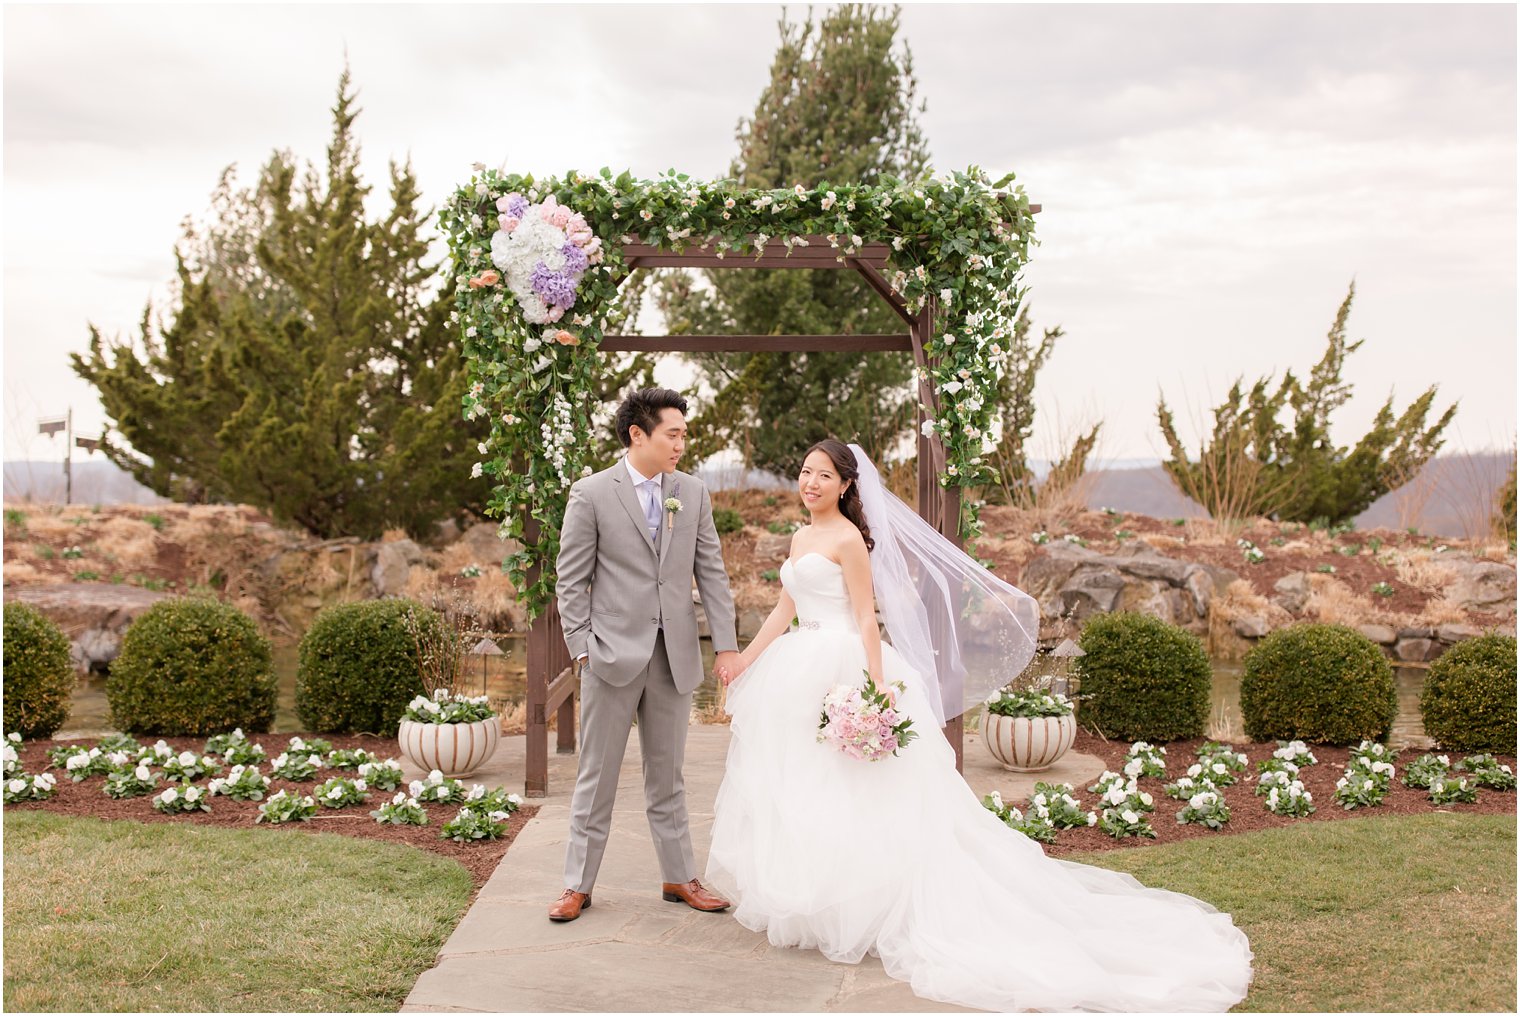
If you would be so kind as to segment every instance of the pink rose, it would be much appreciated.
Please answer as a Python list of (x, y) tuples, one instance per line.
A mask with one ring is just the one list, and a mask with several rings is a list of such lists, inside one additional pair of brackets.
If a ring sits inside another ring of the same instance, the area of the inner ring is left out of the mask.
[(549, 305), (547, 313), (547, 322), (556, 322), (561, 319), (564, 313), (564, 308), (554, 305)]
[(507, 212), (510, 204), (514, 198), (521, 197), (515, 192), (501, 196), (497, 199), (496, 204), (497, 210), (503, 213)]
[(558, 228), (565, 228), (569, 221), (572, 213), (566, 206), (556, 206), (547, 218), (550, 223)]
[(501, 231), (511, 234), (520, 224), (520, 220), (514, 217), (506, 216), (500, 220)]

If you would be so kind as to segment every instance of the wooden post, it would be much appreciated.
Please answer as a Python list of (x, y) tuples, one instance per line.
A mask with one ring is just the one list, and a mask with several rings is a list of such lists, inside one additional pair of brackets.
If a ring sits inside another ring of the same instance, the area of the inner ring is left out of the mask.
[[(528, 798), (544, 797), (547, 793), (547, 726), (546, 705), (553, 640), (559, 633), (557, 611), (553, 603), (533, 621), (528, 636), (526, 669), (526, 756), (524, 796)], [(524, 536), (527, 543), (536, 543), (540, 535), (540, 524), (530, 516), (526, 519)], [(528, 583), (536, 582), (542, 570), (535, 563), (528, 571)]]

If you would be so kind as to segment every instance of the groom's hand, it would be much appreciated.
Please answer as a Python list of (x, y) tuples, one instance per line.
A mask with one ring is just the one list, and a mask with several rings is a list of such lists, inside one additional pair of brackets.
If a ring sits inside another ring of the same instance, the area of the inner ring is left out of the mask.
[(715, 675), (727, 686), (739, 677), (745, 668), (745, 664), (740, 653), (732, 650), (716, 653), (714, 671)]

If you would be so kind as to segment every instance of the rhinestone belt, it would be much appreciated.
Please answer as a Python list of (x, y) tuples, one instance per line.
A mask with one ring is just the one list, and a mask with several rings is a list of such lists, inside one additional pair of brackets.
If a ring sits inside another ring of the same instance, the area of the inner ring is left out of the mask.
[(799, 621), (798, 624), (799, 629), (812, 630), (820, 630), (822, 627), (821, 622), (815, 621)]

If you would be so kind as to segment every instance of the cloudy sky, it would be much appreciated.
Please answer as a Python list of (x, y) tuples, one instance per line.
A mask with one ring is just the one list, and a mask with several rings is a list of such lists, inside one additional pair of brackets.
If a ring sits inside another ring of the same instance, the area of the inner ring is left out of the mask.
[[(934, 167), (1014, 171), (1042, 212), (1028, 280), (1036, 325), (1062, 325), (1067, 333), (1038, 381), (1037, 457), (1101, 419), (1103, 461), (1154, 459), (1164, 452), (1153, 411), (1164, 392), (1189, 435), (1237, 376), (1309, 369), (1351, 279), (1358, 285), (1350, 332), (1367, 340), (1345, 371), (1357, 394), (1338, 419), (1338, 440), (1355, 441), (1390, 392), (1401, 407), (1432, 383), (1461, 406), (1450, 444), (1471, 449), (1510, 446), (1516, 422), (1516, 9), (1512, 6), (906, 6), (902, 34), (913, 53)], [(276, 147), (319, 160), (330, 131), (329, 111), (345, 56), (359, 90), (366, 179), (383, 185), (388, 159), (411, 159), (429, 203), (438, 206), (478, 161), (536, 173), (611, 166), (650, 176), (671, 167), (717, 177), (728, 167), (736, 120), (754, 108), (775, 46), (780, 6), (227, 6), (6, 6), (4, 9), (4, 350), (5, 458), (59, 458), (59, 442), (36, 436), (36, 418), (73, 408), (79, 433), (97, 433), (106, 422), (91, 389), (71, 374), (66, 354), (86, 347), (90, 322), (109, 336), (132, 336), (146, 301), (163, 298), (182, 217), (203, 212), (221, 168), (236, 162), (246, 183)]]

